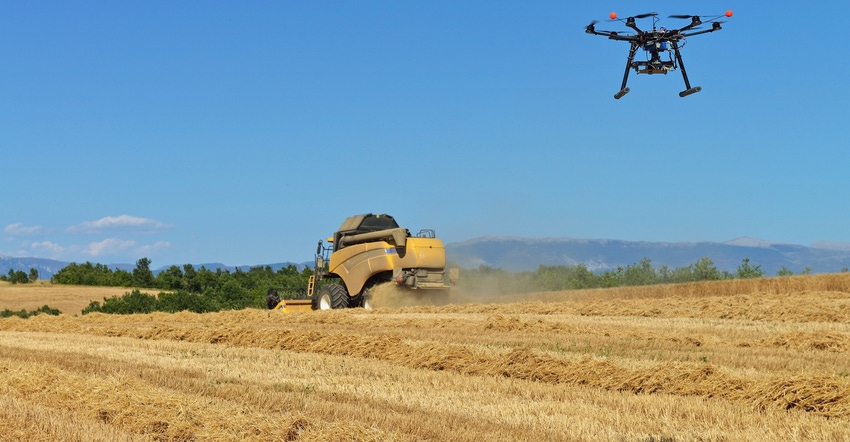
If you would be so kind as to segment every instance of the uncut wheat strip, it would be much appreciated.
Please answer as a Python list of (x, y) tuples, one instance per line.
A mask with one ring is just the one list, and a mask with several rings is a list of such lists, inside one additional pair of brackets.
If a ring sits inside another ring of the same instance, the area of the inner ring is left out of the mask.
[(845, 323), (850, 322), (850, 294), (842, 292), (808, 292), (804, 293), (784, 294), (757, 293), (726, 296), (712, 296), (695, 299), (685, 298), (668, 298), (639, 300), (623, 299), (587, 302), (577, 309), (579, 314), (590, 316), (675, 317), (709, 318), (788, 322), (828, 322)]
[(673, 297), (699, 298), (713, 296), (731, 296), (754, 293), (787, 294), (810, 292), (835, 292), (850, 293), (850, 272), (832, 274), (802, 275), (787, 277), (772, 277), (673, 284), (665, 284), (645, 286), (541, 292), (518, 295), (513, 295), (495, 298), (504, 301), (540, 300), (546, 302), (568, 301), (581, 302), (620, 299), (643, 299)]
[[(699, 394), (708, 397), (720, 397), (759, 404), (765, 402), (784, 408), (790, 405), (783, 397), (765, 396), (765, 390), (756, 388), (753, 381), (735, 378), (720, 372), (712, 366), (706, 371), (706, 364), (687, 364), (661, 365), (650, 368), (632, 369), (589, 358), (573, 360), (529, 353), (528, 349), (517, 349), (506, 355), (492, 355), (477, 353), (462, 346), (437, 343), (415, 344), (390, 336), (380, 339), (343, 334), (281, 329), (273, 333), (241, 327), (237, 324), (204, 328), (191, 325), (180, 328), (175, 325), (166, 327), (152, 326), (147, 331), (133, 326), (126, 336), (148, 339), (176, 339), (244, 346), (285, 349), (295, 351), (348, 356), (376, 358), (409, 367), (436, 370), (451, 370), (469, 374), (487, 374), (550, 383), (570, 383), (612, 390), (685, 395)], [(842, 415), (850, 396), (842, 393), (840, 398), (817, 407), (806, 407), (806, 411), (828, 416)], [(848, 382), (838, 378), (831, 378), (832, 389), (842, 392), (848, 391)], [(803, 377), (793, 381), (800, 386), (799, 391), (813, 392), (805, 387), (808, 381)], [(773, 377), (772, 382), (782, 382), (783, 378)], [(117, 327), (109, 333), (122, 333)], [(658, 373), (664, 373), (665, 378), (657, 379)], [(85, 333), (97, 330), (80, 330)]]
[(34, 310), (46, 305), (52, 308), (59, 309), (63, 314), (72, 315), (79, 315), (83, 309), (92, 301), (100, 301), (105, 298), (115, 296), (120, 296), (131, 290), (123, 287), (107, 287), (85, 286), (52, 284), (46, 281), (39, 281), (34, 284), (12, 284), (0, 281), (0, 310), (7, 309), (15, 311), (23, 309)]
[[(431, 306), (409, 307), (397, 309), (377, 309), (373, 315), (390, 315), (398, 313), (418, 314), (506, 314), (614, 316), (656, 317), (683, 317), (762, 320), (790, 322), (833, 322), (850, 323), (850, 292), (824, 291), (783, 292), (756, 291), (750, 292), (726, 294), (708, 293), (698, 296), (682, 294), (654, 297), (609, 297), (567, 301), (560, 300), (551, 302), (527, 301), (523, 298), (517, 298), (515, 302), (500, 304), (468, 304), (437, 307)], [(300, 317), (305, 321), (310, 320), (308, 315)], [(320, 319), (327, 320), (327, 316)]]

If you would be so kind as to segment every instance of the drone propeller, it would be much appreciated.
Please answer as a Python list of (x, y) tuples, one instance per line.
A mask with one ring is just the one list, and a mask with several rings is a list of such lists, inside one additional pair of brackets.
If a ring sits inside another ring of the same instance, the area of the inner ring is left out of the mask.
[(632, 17), (638, 19), (646, 18), (652, 16), (657, 16), (658, 14), (654, 12), (649, 13), (641, 14)]
[[(700, 15), (670, 15), (669, 18), (680, 19), (700, 19), (701, 17)], [(723, 16), (728, 17), (732, 17), (734, 11), (728, 10), (723, 14), (714, 16), (708, 20), (713, 21)], [(702, 17), (705, 17), (703, 14)]]

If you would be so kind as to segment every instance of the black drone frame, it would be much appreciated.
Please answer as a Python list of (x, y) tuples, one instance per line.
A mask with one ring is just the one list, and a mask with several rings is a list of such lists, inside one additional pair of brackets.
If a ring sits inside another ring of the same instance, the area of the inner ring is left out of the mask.
[[(654, 74), (665, 74), (670, 70), (676, 69), (677, 64), (681, 71), (686, 89), (678, 94), (681, 98), (702, 91), (700, 86), (691, 87), (680, 52), (681, 45), (679, 43), (687, 37), (708, 33), (720, 30), (722, 21), (711, 21), (712, 28), (689, 33), (685, 31), (692, 30), (703, 23), (699, 16), (690, 16), (674, 15), (670, 18), (691, 18), (691, 23), (681, 28), (673, 30), (655, 30), (655, 19), (658, 13), (648, 13), (629, 17), (625, 21), (625, 25), (638, 33), (634, 35), (621, 35), (614, 31), (597, 31), (595, 28), (596, 20), (586, 27), (586, 33), (605, 36), (613, 40), (630, 42), (630, 48), (620, 91), (615, 94), (613, 98), (618, 99), (627, 94), (630, 90), (627, 86), (628, 77), (631, 69), (635, 69), (637, 73)], [(660, 59), (657, 48), (659, 43), (670, 43), (676, 61), (664, 61)], [(653, 16), (653, 31), (642, 31), (636, 24), (635, 19), (645, 18)], [(635, 54), (641, 47), (652, 53), (649, 61), (634, 61)]]

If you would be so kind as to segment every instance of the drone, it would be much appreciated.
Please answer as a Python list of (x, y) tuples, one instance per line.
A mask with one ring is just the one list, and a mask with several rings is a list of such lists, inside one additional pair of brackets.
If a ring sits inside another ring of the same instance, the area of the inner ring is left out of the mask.
[[(591, 34), (605, 36), (612, 40), (627, 41), (631, 44), (621, 88), (613, 97), (618, 100), (631, 90), (626, 86), (630, 70), (634, 69), (637, 74), (665, 74), (680, 67), (686, 89), (678, 94), (681, 98), (702, 91), (700, 86), (691, 87), (685, 68), (680, 51), (685, 44), (687, 37), (719, 31), (723, 22), (718, 20), (723, 17), (732, 17), (732, 11), (728, 10), (724, 14), (703, 19), (696, 15), (672, 15), (668, 18), (681, 19), (691, 19), (690, 23), (678, 29), (669, 30), (664, 27), (657, 28), (658, 14), (654, 12), (636, 15), (625, 19), (618, 19), (616, 13), (612, 12), (609, 16), (612, 21), (621, 21), (628, 27), (634, 30), (637, 34), (621, 34), (615, 31), (596, 30), (595, 26), (599, 21), (593, 21), (586, 27), (585, 32)], [(652, 17), (652, 31), (643, 31), (637, 26), (636, 20)], [(634, 61), (635, 55), (639, 49), (643, 49), (646, 55), (646, 61)], [(700, 30), (699, 25), (711, 23), (711, 28)], [(666, 53), (667, 59), (661, 59)]]

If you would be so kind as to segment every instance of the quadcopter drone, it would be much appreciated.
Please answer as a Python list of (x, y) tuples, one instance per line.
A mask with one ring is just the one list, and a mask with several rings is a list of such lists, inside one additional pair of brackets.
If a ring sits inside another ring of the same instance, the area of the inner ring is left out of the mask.
[[(681, 98), (701, 91), (701, 86), (691, 87), (680, 52), (686, 41), (686, 37), (708, 33), (720, 30), (722, 22), (717, 20), (723, 17), (732, 17), (732, 10), (727, 10), (725, 14), (711, 17), (702, 22), (701, 17), (694, 15), (671, 15), (670, 18), (692, 20), (689, 24), (678, 29), (670, 30), (663, 27), (655, 28), (659, 20), (656, 12), (637, 15), (626, 19), (618, 19), (616, 13), (612, 12), (609, 17), (613, 21), (621, 21), (628, 27), (634, 30), (637, 34), (621, 34), (615, 31), (596, 30), (595, 26), (598, 21), (591, 22), (586, 28), (586, 33), (605, 36), (612, 40), (627, 41), (631, 45), (627, 60), (625, 71), (620, 91), (613, 96), (618, 100), (631, 90), (626, 86), (630, 69), (634, 69), (637, 74), (665, 74), (680, 67), (686, 89), (678, 94)], [(642, 19), (652, 17), (652, 31), (642, 31), (636, 24), (636, 19)], [(634, 61), (635, 55), (638, 49), (643, 49), (647, 59), (643, 61)], [(699, 30), (698, 26), (707, 23), (711, 23), (711, 29)], [(661, 59), (665, 52), (668, 60)]]

